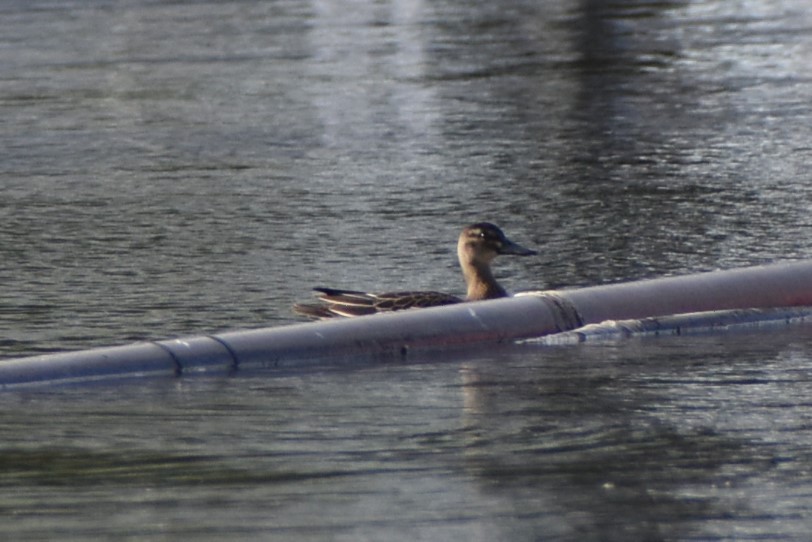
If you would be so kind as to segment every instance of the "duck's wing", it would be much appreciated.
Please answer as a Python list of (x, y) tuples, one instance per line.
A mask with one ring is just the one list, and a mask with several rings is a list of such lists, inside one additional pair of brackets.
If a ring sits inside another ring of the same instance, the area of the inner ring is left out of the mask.
[(356, 291), (327, 288), (315, 288), (318, 297), (322, 304), (300, 304), (294, 305), (294, 312), (313, 318), (330, 318), (336, 316), (352, 317), (415, 308), (423, 308), (458, 303), (463, 300), (455, 296), (438, 292), (422, 291), (394, 292), (379, 294)]
[(429, 291), (408, 291), (406, 292), (396, 292), (381, 294), (375, 294), (376, 301), (375, 306), (379, 312), (402, 310), (416, 308), (425, 308), (458, 303), (463, 300), (452, 295), (439, 292)]
[(295, 313), (309, 318), (318, 319), (323, 319), (332, 318), (338, 316), (330, 310), (330, 306), (325, 304), (315, 304), (295, 303), (292, 308)]

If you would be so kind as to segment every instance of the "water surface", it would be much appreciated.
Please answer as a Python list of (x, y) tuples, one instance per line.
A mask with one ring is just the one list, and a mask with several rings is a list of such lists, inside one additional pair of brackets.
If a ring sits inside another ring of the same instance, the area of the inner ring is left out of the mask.
[[(540, 257), (499, 261), (496, 274), (509, 290), (580, 286), (809, 257), (812, 13), (805, 2), (644, 1), (372, 2), (331, 3), (314, 0), (191, 2), (34, 0), (5, 2), (0, 9), (0, 358), (295, 322), (289, 307), (313, 287), (463, 290), (453, 250), (459, 229), (467, 223), (490, 219), (521, 244), (540, 248)], [(8, 539), (233, 539), (620, 540), (804, 539), (809, 530), (809, 333), (804, 327), (775, 333), (631, 341), (569, 347), (507, 347), (377, 367), (294, 374), (256, 374), (2, 395), (3, 533)]]

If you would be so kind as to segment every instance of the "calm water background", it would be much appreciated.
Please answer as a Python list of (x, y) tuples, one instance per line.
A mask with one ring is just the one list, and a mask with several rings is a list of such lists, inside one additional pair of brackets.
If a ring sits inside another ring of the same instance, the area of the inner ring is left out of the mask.
[[(541, 249), (539, 258), (500, 261), (497, 275), (512, 290), (588, 285), (812, 256), (812, 9), (806, 1), (380, 1), (287, 0), (198, 2), (6, 0), (0, 9), (0, 358), (294, 322), (288, 306), (318, 284), (355, 288), (427, 288), (462, 292), (453, 246), (461, 225), (485, 219), (499, 223), (515, 241)], [(629, 341), (573, 347), (517, 346), (365, 369), (154, 382), (130, 386), (0, 395), (1, 535), (7, 539), (322, 540), (806, 540), (812, 524), (812, 330), (800, 329), (746, 335)]]

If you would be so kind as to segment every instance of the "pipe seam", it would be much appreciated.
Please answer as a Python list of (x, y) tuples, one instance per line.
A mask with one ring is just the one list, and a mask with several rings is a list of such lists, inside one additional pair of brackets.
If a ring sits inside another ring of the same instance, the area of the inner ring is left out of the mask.
[(206, 335), (204, 336), (220, 344), (228, 353), (230, 357), (232, 362), (229, 370), (233, 373), (239, 369), (240, 363), (239, 358), (237, 354), (227, 341), (215, 335)]
[(174, 366), (174, 372), (176, 377), (182, 376), (184, 367), (182, 363), (173, 350), (160, 342), (156, 341), (146, 341), (159, 347), (169, 354), (173, 362)]
[(584, 320), (574, 303), (562, 293), (554, 290), (545, 291), (530, 292), (519, 294), (521, 296), (532, 296), (540, 299), (546, 304), (553, 316), (554, 322), (558, 332), (564, 332), (573, 330), (584, 326)]

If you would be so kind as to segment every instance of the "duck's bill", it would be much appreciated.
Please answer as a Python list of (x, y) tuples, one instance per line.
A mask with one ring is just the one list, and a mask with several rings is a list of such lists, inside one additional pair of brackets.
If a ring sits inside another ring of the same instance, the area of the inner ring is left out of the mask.
[(537, 251), (532, 250), (522, 246), (507, 239), (503, 244), (499, 252), (500, 254), (507, 255), (512, 255), (527, 256), (534, 255), (538, 254)]

